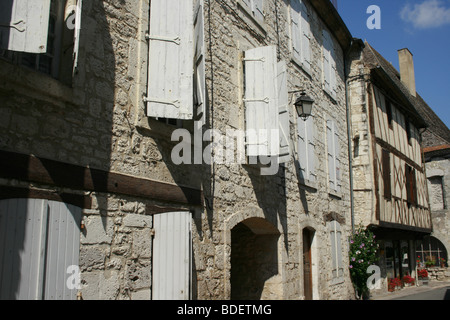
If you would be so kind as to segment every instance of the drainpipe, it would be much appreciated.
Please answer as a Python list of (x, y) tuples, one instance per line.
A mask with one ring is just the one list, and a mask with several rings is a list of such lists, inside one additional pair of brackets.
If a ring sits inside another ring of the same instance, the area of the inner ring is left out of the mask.
[(352, 39), (348, 50), (344, 56), (344, 63), (345, 85), (345, 93), (347, 120), (348, 149), (349, 161), (349, 172), (350, 194), (351, 215), (351, 219), (352, 233), (356, 232), (355, 231), (354, 206), (354, 198), (353, 187), (354, 183), (353, 178), (353, 169), (352, 171), (353, 164), (352, 135), (350, 107), (349, 98), (349, 79), (348, 75), (350, 71), (349, 69), (347, 73), (347, 60), (351, 51), (353, 43), (353, 39)]

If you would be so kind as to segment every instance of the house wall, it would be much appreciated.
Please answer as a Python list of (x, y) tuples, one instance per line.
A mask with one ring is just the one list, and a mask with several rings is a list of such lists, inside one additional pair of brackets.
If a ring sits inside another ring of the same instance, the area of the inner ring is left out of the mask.
[[(210, 110), (207, 127), (223, 131), (228, 128), (244, 129), (243, 81), (241, 56), (244, 50), (263, 45), (276, 45), (280, 57), (288, 63), (288, 90), (303, 88), (315, 99), (314, 120), (317, 130), (317, 183), (311, 187), (300, 184), (293, 159), (275, 176), (261, 176), (257, 166), (234, 164), (173, 165), (171, 152), (176, 143), (169, 138), (175, 128), (145, 116), (143, 97), (146, 92), (148, 56), (148, 45), (144, 35), (148, 31), (149, 0), (105, 1), (83, 3), (79, 69), (73, 80), (73, 87), (68, 87), (49, 77), (0, 60), (0, 113), (0, 150), (35, 156), (149, 181), (156, 181), (172, 186), (183, 186), (202, 191), (204, 198), (202, 204), (114, 192), (114, 187), (94, 186), (93, 190), (69, 187), (58, 181), (53, 185), (25, 180), (1, 178), (1, 186), (44, 190), (48, 192), (67, 192), (87, 197), (91, 205), (83, 209), (84, 228), (80, 236), (81, 293), (84, 299), (151, 299), (152, 220), (150, 207), (180, 209), (193, 211), (193, 299), (229, 299), (231, 294), (231, 230), (240, 223), (256, 217), (269, 222), (280, 234), (275, 255), (278, 273), (267, 286), (271, 299), (300, 299), (304, 297), (303, 284), (302, 230), (307, 227), (314, 229), (313, 254), (314, 299), (346, 299), (353, 296), (347, 267), (341, 279), (331, 279), (330, 235), (325, 222), (338, 218), (342, 228), (342, 258), (345, 267), (348, 253), (347, 237), (351, 231), (350, 204), (343, 52), (334, 38), (337, 53), (337, 96), (335, 102), (322, 90), (321, 52), (324, 23), (307, 3), (311, 13), (312, 47), (312, 73), (307, 74), (290, 60), (288, 36), (288, 7), (286, 2), (266, 1), (263, 31), (234, 2), (222, 1), (205, 2), (207, 41), (207, 88)], [(340, 194), (329, 194), (326, 143), (326, 120), (333, 116), (340, 130), (342, 186)], [(291, 104), (290, 115), (291, 140), (296, 144), (296, 116)]]

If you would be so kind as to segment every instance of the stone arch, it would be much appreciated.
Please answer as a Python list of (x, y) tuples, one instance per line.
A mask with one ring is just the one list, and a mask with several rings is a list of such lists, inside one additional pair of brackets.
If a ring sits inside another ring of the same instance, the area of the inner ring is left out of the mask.
[(278, 224), (274, 224), (266, 218), (260, 208), (248, 207), (248, 208), (235, 214), (228, 219), (225, 224), (225, 243), (227, 248), (225, 251), (226, 274), (228, 275), (225, 286), (227, 296), (234, 300), (244, 299), (247, 300), (270, 299), (282, 299), (282, 291), (281, 271), (279, 267), (281, 254), (279, 254), (282, 246), (280, 242), (282, 232)]

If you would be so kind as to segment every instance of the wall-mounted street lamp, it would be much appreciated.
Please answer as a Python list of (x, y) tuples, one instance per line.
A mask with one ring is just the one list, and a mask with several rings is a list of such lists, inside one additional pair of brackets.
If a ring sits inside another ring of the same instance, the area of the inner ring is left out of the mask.
[(299, 96), (294, 104), (294, 105), (297, 111), (299, 117), (303, 119), (303, 121), (306, 121), (311, 115), (314, 102), (315, 101), (304, 92), (302, 92), (300, 96), (300, 98)]

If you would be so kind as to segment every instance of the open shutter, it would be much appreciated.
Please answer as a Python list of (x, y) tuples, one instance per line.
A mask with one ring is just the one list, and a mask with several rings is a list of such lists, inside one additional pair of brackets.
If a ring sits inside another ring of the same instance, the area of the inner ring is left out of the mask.
[(147, 116), (176, 119), (193, 119), (193, 65), (194, 57), (193, 40), (194, 34), (193, 19), (194, 13), (193, 0), (151, 0), (151, 6), (149, 44), (149, 61), (147, 107)]
[(199, 122), (203, 126), (206, 122), (206, 78), (205, 69), (206, 71), (205, 62), (205, 46), (204, 23), (204, 0), (198, 0), (194, 12), (194, 31), (195, 51), (194, 55), (195, 77), (195, 103), (196, 109), (195, 120)]
[(277, 90), (276, 85), (277, 69), (276, 46), (267, 46), (251, 49), (245, 52), (245, 94), (246, 134), (247, 156), (251, 157), (262, 156), (278, 156), (279, 152), (279, 138), (273, 136), (274, 133), (279, 133), (279, 115), (277, 103)]
[(279, 134), (280, 142), (279, 163), (285, 163), (289, 162), (290, 158), (290, 129), (288, 96), (287, 81), (287, 70), (285, 61), (279, 61), (278, 64), (278, 74), (277, 79), (278, 91), (277, 89), (278, 97), (279, 125), (280, 132)]
[(310, 39), (310, 28), (309, 17), (307, 9), (303, 1), (300, 5), (300, 14), (301, 36), (301, 52), (302, 58), (301, 62), (302, 62), (304, 67), (309, 70), (311, 68)]
[(169, 213), (158, 214), (154, 216), (154, 225), (155, 235), (153, 245), (153, 284), (152, 286), (153, 300), (188, 300), (190, 297), (191, 261), (191, 254), (192, 250), (191, 241), (191, 212), (171, 212)]
[(50, 0), (0, 0), (0, 49), (5, 49), (15, 51), (33, 53), (43, 53), (47, 52), (47, 42), (49, 25), (50, 5)]
[(74, 42), (73, 57), (73, 74), (75, 74), (77, 70), (78, 66), (79, 50), (80, 39), (81, 23), (82, 1), (83, 0), (78, 0), (76, 5), (75, 18)]

